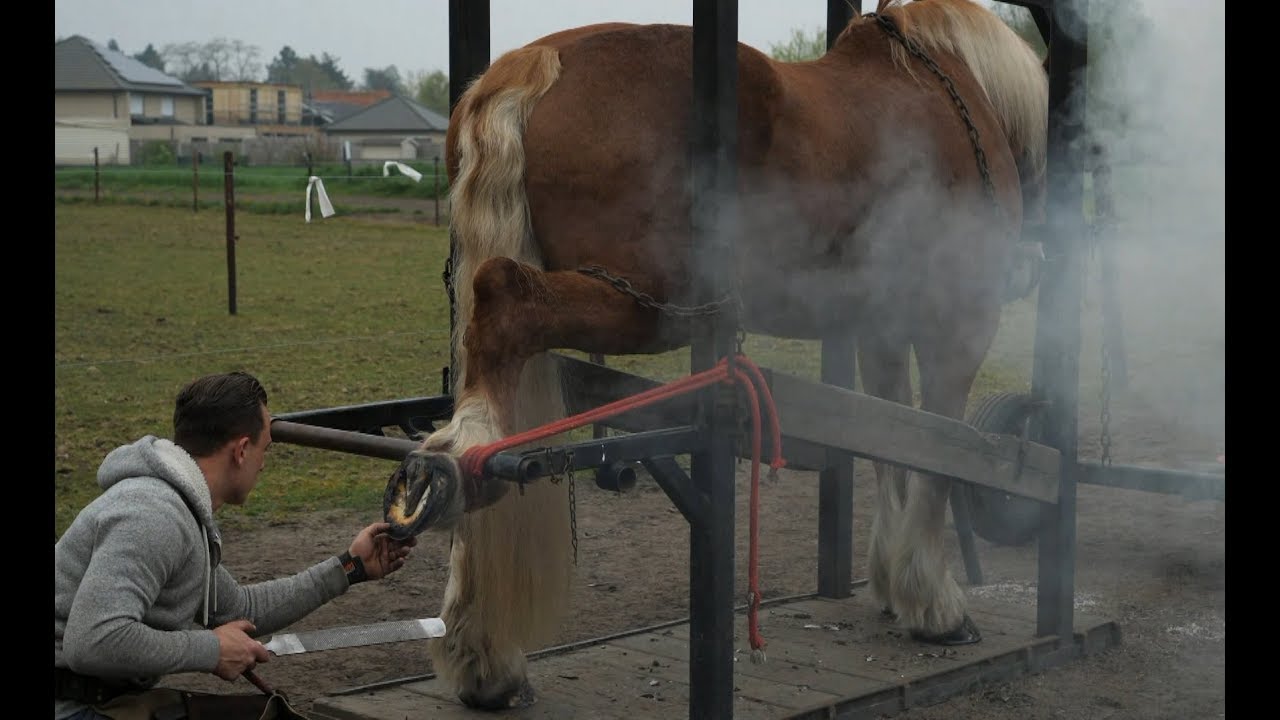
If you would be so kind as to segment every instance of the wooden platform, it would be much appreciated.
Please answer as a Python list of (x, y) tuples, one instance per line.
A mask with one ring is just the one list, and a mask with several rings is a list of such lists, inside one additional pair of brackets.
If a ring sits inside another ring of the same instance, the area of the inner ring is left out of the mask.
[[(983, 642), (953, 649), (916, 643), (879, 613), (864, 590), (851, 597), (840, 601), (813, 597), (770, 604), (760, 610), (760, 631), (766, 641), (767, 662), (751, 663), (745, 616), (739, 613), (735, 625), (735, 719), (874, 718), (937, 702), (973, 690), (978, 684), (1003, 681), (1114, 647), (1121, 639), (1116, 623), (1077, 612), (1074, 637), (1062, 643), (1057, 636), (1034, 637), (1036, 607), (969, 596), (970, 613), (983, 634)], [(533, 656), (529, 672), (539, 700), (528, 708), (501, 712), (498, 717), (513, 719), (648, 720), (687, 717), (689, 700), (688, 623), (647, 630)], [(434, 677), (337, 691), (315, 701), (311, 715), (318, 720), (398, 720), (426, 718), (449, 720), (492, 718), (496, 715), (466, 710)]]

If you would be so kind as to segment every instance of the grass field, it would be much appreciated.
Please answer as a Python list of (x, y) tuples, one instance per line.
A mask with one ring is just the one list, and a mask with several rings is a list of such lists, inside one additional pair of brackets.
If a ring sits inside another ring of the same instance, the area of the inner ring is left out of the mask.
[[(173, 399), (182, 384), (205, 373), (243, 369), (263, 380), (275, 413), (439, 394), (442, 368), (448, 364), (448, 305), (441, 277), (448, 250), (447, 229), (419, 223), (378, 221), (344, 214), (304, 224), (299, 199), (290, 215), (248, 212), (237, 213), (235, 259), (236, 314), (230, 314), (225, 214), (167, 207), (69, 202), (55, 203), (55, 458), (55, 537), (61, 534), (80, 509), (99, 493), (94, 473), (107, 452), (146, 433), (169, 437)], [(263, 481), (245, 508), (225, 508), (220, 515), (226, 523), (339, 507), (380, 508), (388, 468), (385, 461), (277, 443), (270, 453)], [(1000, 334), (971, 396), (1026, 388), (1030, 376), (1035, 297), (1007, 306)], [(818, 377), (818, 343), (749, 336), (744, 350), (760, 364), (807, 377)], [(674, 379), (690, 370), (687, 349), (658, 356), (609, 357), (608, 365), (662, 380)]]

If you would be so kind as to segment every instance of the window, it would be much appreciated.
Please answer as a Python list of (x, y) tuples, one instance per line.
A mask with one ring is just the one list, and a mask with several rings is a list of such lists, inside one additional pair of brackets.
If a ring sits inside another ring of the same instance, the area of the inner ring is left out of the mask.
[(130, 115), (144, 115), (143, 97), (137, 94), (130, 94)]
[(250, 123), (257, 123), (258, 99), (258, 92), (257, 88), (251, 88), (249, 91), (249, 117), (248, 119)]
[(277, 109), (278, 123), (283, 124), (287, 123), (286, 102), (286, 95), (285, 91), (281, 90), (277, 92)]
[(165, 96), (161, 98), (161, 116), (172, 118), (174, 115), (174, 98), (171, 96)]

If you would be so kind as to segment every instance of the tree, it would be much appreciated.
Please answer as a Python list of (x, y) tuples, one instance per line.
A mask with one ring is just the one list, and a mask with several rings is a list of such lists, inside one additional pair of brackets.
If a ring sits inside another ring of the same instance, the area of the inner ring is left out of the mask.
[(364, 90), (386, 90), (397, 96), (402, 96), (407, 94), (399, 72), (396, 66), (392, 65), (382, 69), (368, 68), (364, 69)]
[(260, 76), (261, 65), (257, 62), (260, 52), (259, 47), (221, 37), (204, 43), (190, 42), (166, 45), (160, 52), (166, 63), (172, 66), (176, 75), (185, 82), (239, 80), (255, 82)]
[(777, 60), (788, 62), (797, 62), (817, 59), (824, 55), (827, 49), (826, 30), (816, 28), (812, 36), (799, 29), (793, 29), (790, 40), (783, 44), (770, 43), (770, 56)]
[(109, 50), (117, 52), (122, 52), (118, 44), (115, 39), (109, 39), (107, 46)]
[(132, 56), (136, 60), (148, 66), (163, 72), (165, 71), (165, 60), (150, 42), (143, 51)]
[(329, 79), (333, 82), (337, 89), (344, 90), (351, 90), (353, 83), (337, 65), (338, 58), (331, 56), (327, 52), (322, 54), (318, 64), (319, 69), (325, 73)]
[(301, 59), (291, 47), (286, 45), (281, 50), (279, 54), (267, 65), (267, 81), (272, 83), (295, 84), (295, 76)]
[(416, 101), (428, 108), (447, 117), (449, 113), (449, 76), (440, 70), (435, 70), (429, 73), (424, 72), (410, 73), (406, 83)]
[(308, 94), (328, 90), (349, 90), (352, 84), (337, 66), (337, 59), (325, 53), (320, 60), (313, 55), (303, 58), (289, 46), (284, 46), (279, 53), (267, 66), (267, 82), (298, 85)]

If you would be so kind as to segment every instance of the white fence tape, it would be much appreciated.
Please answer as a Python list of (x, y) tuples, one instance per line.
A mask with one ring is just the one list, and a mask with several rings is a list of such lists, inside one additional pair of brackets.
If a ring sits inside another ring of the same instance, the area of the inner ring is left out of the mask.
[(396, 167), (402, 174), (412, 178), (415, 182), (419, 182), (423, 175), (411, 167), (397, 161), (388, 160), (384, 163), (383, 176), (387, 177), (392, 166)]
[(326, 218), (336, 214), (324, 188), (322, 179), (316, 176), (311, 176), (308, 182), (306, 194), (305, 219), (308, 224), (311, 220), (311, 196), (313, 187), (316, 189), (321, 215)]

